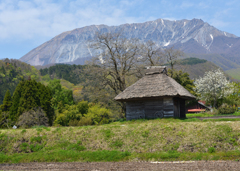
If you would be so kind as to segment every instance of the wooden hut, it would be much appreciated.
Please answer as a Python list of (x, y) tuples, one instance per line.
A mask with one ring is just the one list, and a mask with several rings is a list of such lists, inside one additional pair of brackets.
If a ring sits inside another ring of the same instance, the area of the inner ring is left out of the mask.
[(171, 117), (184, 118), (186, 117), (185, 100), (196, 99), (193, 95), (173, 79), (167, 75), (167, 70), (165, 66), (157, 66), (153, 67), (147, 67), (146, 71), (145, 76), (132, 85), (127, 88), (122, 92), (115, 97), (115, 100), (123, 102), (126, 102), (126, 120), (145, 118), (147, 119), (156, 118)]

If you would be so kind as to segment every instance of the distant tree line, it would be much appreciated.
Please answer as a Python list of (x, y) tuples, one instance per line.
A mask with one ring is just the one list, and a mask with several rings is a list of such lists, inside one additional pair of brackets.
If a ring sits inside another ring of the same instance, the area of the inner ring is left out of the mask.
[(40, 69), (41, 76), (49, 75), (53, 80), (53, 78), (60, 79), (64, 79), (74, 84), (78, 84), (85, 81), (86, 79), (83, 72), (83, 69), (87, 67), (83, 65), (76, 65), (58, 64), (53, 66), (52, 66), (48, 68), (42, 69)]
[(189, 57), (191, 58), (187, 58), (180, 60), (176, 61), (179, 63), (177, 64), (184, 65), (194, 65), (202, 63), (206, 63), (208, 61), (204, 59), (193, 58), (195, 57)]

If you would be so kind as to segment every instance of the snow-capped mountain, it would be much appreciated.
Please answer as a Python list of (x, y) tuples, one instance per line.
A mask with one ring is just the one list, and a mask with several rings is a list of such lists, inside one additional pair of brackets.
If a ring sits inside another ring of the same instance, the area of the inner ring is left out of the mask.
[[(159, 46), (164, 47), (173, 46), (181, 49), (186, 53), (197, 54), (217, 54), (226, 59), (238, 64), (240, 64), (240, 38), (232, 34), (222, 31), (221, 31), (205, 22), (200, 19), (185, 20), (177, 20), (173, 21), (161, 19), (156, 19), (158, 20), (141, 23), (124, 24), (119, 26), (95, 25), (88, 26), (81, 28), (75, 29), (71, 31), (65, 32), (57, 36), (45, 43), (34, 49), (22, 57), (20, 60), (28, 63), (32, 65), (46, 65), (52, 63), (70, 63), (74, 61), (87, 58), (93, 55), (88, 43), (89, 40), (93, 39), (95, 32), (114, 32), (122, 30), (124, 35), (128, 38), (137, 38), (143, 41), (151, 40), (156, 42)], [(207, 56), (209, 55), (202, 55)]]

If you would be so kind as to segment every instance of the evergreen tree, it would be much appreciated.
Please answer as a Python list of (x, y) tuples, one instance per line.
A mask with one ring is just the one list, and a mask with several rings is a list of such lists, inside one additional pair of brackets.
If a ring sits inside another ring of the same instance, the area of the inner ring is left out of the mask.
[(172, 74), (172, 78), (186, 89), (192, 94), (196, 96), (197, 96), (197, 94), (194, 89), (195, 88), (194, 84), (194, 80), (191, 80), (188, 73), (185, 73), (181, 71), (183, 70), (178, 71), (169, 69), (168, 72)]
[(3, 103), (0, 107), (2, 111), (2, 112), (7, 111), (9, 111), (12, 104), (12, 98), (9, 90), (7, 90), (7, 91), (4, 98)]
[(52, 125), (54, 116), (54, 109), (53, 109), (51, 104), (52, 94), (50, 88), (44, 85), (39, 82), (37, 86), (39, 91), (38, 90), (39, 96), (39, 101), (40, 105), (46, 113), (49, 120), (49, 124)]
[(17, 113), (18, 112), (19, 104), (21, 96), (22, 91), (23, 89), (24, 83), (25, 81), (23, 80), (21, 81), (20, 81), (15, 90), (13, 94), (12, 103), (12, 105), (10, 109), (10, 119), (14, 121), (18, 121), (17, 120), (19, 116)]
[(18, 85), (14, 93), (13, 98), (13, 104), (10, 110), (10, 116), (12, 120), (16, 122), (21, 114), (32, 109), (35, 107), (41, 107), (46, 113), (49, 120), (49, 124), (51, 125), (53, 121), (54, 112), (52, 107), (51, 106), (51, 101), (52, 97), (51, 90), (43, 84), (39, 83), (34, 80), (24, 80), (26, 81), (21, 81)]

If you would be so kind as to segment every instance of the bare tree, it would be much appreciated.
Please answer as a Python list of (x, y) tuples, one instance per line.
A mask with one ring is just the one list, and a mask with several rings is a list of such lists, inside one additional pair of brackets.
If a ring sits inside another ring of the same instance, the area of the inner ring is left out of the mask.
[(9, 112), (8, 111), (4, 111), (3, 113), (2, 111), (2, 115), (0, 112), (1, 116), (0, 114), (0, 128), (3, 127), (3, 128), (6, 127), (9, 129), (9, 125), (10, 127), (12, 123), (10, 119), (9, 118)]
[(126, 76), (134, 73), (130, 73), (135, 66), (136, 68), (136, 63), (140, 62), (139, 55), (139, 43), (137, 39), (127, 39), (122, 36), (121, 33), (109, 33), (101, 34), (97, 33), (96, 38), (92, 45), (96, 51), (97, 50), (99, 55), (95, 58), (94, 59), (94, 64), (100, 65), (102, 70), (102, 73), (104, 78), (104, 82), (112, 88), (116, 94), (123, 91), (126, 87)]
[[(93, 59), (93, 64), (101, 67), (97, 67), (97, 72), (94, 73), (98, 75), (98, 79), (100, 79), (99, 83), (105, 86), (109, 86), (113, 90), (116, 95), (123, 91), (127, 86), (126, 77), (134, 74), (135, 69), (137, 64), (141, 61), (140, 54), (140, 45), (138, 39), (128, 39), (121, 35), (121, 31), (117, 33), (102, 33), (104, 34), (97, 33), (95, 38), (93, 42), (91, 42), (91, 46), (95, 51), (98, 55)], [(125, 105), (123, 102), (121, 105), (123, 112), (125, 112)]]
[(138, 78), (142, 78), (145, 74), (145, 67), (148, 66), (159, 66), (163, 65), (166, 60), (164, 58), (161, 47), (156, 43), (150, 40), (146, 42), (141, 44), (140, 49), (140, 56), (141, 62), (139, 63), (138, 64), (136, 68), (136, 72), (135, 76)]
[(177, 62), (178, 58), (184, 55), (184, 54), (181, 50), (177, 49), (176, 48), (175, 50), (173, 45), (172, 47), (164, 49), (162, 52), (162, 56), (165, 60), (166, 58), (167, 63), (171, 64), (170, 65), (171, 70), (170, 75), (172, 78), (173, 74), (174, 66)]
[(161, 65), (164, 63), (164, 56), (162, 54), (161, 48), (154, 42), (150, 40), (148, 41), (142, 45), (142, 53), (144, 64), (150, 66), (148, 65), (152, 66), (156, 66)]
[(44, 126), (48, 126), (48, 120), (49, 120), (46, 114), (42, 108), (40, 107), (36, 107), (32, 109), (23, 113), (19, 118), (17, 124), (17, 125), (24, 128), (28, 128), (34, 126), (39, 126), (43, 125)]

